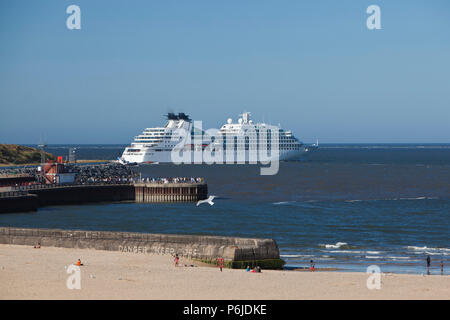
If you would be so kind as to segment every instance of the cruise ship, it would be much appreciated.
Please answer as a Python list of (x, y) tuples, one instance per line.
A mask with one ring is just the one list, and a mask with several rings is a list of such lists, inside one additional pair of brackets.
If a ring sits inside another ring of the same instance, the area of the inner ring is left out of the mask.
[(250, 118), (251, 112), (243, 112), (235, 123), (230, 117), (220, 129), (211, 134), (211, 129), (205, 132), (200, 126), (196, 126), (198, 122), (190, 119), (188, 115), (181, 113), (177, 114), (167, 113), (167, 121), (164, 127), (146, 128), (142, 133), (135, 137), (133, 142), (126, 147), (122, 155), (118, 160), (124, 164), (141, 164), (174, 163), (173, 155), (181, 152), (190, 153), (188, 160), (183, 163), (200, 163), (194, 154), (195, 152), (203, 154), (207, 152), (210, 158), (214, 158), (216, 163), (255, 163), (259, 161), (270, 161), (276, 158), (280, 160), (299, 160), (306, 154), (311, 152), (318, 148), (318, 143), (307, 146), (296, 138), (291, 131), (286, 131), (279, 127), (263, 123), (255, 123)]

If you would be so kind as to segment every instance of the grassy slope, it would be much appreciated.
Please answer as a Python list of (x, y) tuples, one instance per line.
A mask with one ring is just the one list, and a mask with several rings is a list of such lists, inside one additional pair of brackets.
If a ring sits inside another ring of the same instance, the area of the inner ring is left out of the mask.
[[(39, 163), (41, 158), (39, 149), (17, 145), (9, 144), (0, 144), (0, 164), (18, 164)], [(50, 159), (55, 161), (56, 157), (52, 154), (46, 152), (46, 160)]]

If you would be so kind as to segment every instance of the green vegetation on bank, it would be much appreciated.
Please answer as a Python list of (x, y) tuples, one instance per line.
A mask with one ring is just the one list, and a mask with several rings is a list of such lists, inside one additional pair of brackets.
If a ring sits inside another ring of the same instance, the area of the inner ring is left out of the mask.
[[(29, 164), (32, 163), (40, 163), (41, 157), (40, 150), (38, 149), (24, 146), (11, 144), (0, 144), (0, 164), (7, 165)], [(46, 160), (56, 160), (56, 157), (52, 154), (46, 152)]]

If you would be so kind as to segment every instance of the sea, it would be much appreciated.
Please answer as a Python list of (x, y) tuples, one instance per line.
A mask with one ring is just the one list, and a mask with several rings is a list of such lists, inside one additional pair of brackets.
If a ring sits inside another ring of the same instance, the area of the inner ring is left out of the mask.
[[(215, 235), (275, 239), (288, 268), (308, 267), (313, 259), (316, 268), (335, 268), (341, 271), (354, 271), (365, 272), (369, 266), (376, 265), (384, 272), (426, 274), (426, 257), (431, 256), (431, 274), (440, 274), (440, 262), (444, 262), (444, 274), (449, 274), (450, 262), (450, 144), (321, 144), (319, 149), (301, 161), (280, 163), (278, 174), (270, 176), (260, 176), (261, 165), (179, 165), (158, 164), (133, 167), (144, 177), (204, 177), (208, 184), (209, 195), (215, 195), (214, 205), (189, 203), (180, 204), (106, 203), (82, 205), (44, 207), (33, 213), (0, 214), (0, 226), (123, 231), (157, 233)], [(77, 159), (117, 159), (126, 145), (49, 145), (46, 150), (56, 155), (66, 156), (70, 147), (76, 147)]]

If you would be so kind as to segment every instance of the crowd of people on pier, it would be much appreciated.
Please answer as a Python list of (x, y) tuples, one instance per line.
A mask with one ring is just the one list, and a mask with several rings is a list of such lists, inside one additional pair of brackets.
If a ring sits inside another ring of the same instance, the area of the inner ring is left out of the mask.
[(159, 183), (163, 184), (168, 183), (199, 183), (203, 182), (203, 178), (197, 177), (196, 178), (192, 177), (176, 177), (162, 178), (164, 177), (156, 178), (152, 178), (146, 177), (148, 178), (142, 178), (141, 177), (140, 182), (147, 183)]
[[(66, 169), (68, 172), (75, 173), (75, 179), (74, 183), (83, 185), (92, 184), (110, 184), (145, 183), (158, 183), (162, 184), (171, 183), (200, 183), (204, 182), (203, 178), (197, 177), (142, 177), (140, 173), (135, 170), (131, 167), (117, 163), (110, 163), (106, 164), (84, 165), (66, 165)], [(40, 173), (36, 166), (33, 167), (9, 168), (0, 169), (0, 175), (9, 175), (14, 176), (26, 174), (36, 178), (35, 182), (30, 184), (48, 184)]]
[(36, 170), (36, 167), (20, 167), (16, 168), (0, 168), (0, 176), (5, 176), (24, 175), (34, 175)]
[(75, 184), (89, 184), (96, 183), (113, 184), (132, 183), (138, 179), (138, 174), (129, 167), (118, 164), (113, 163), (109, 164), (89, 165), (75, 166), (72, 171), (76, 173)]

